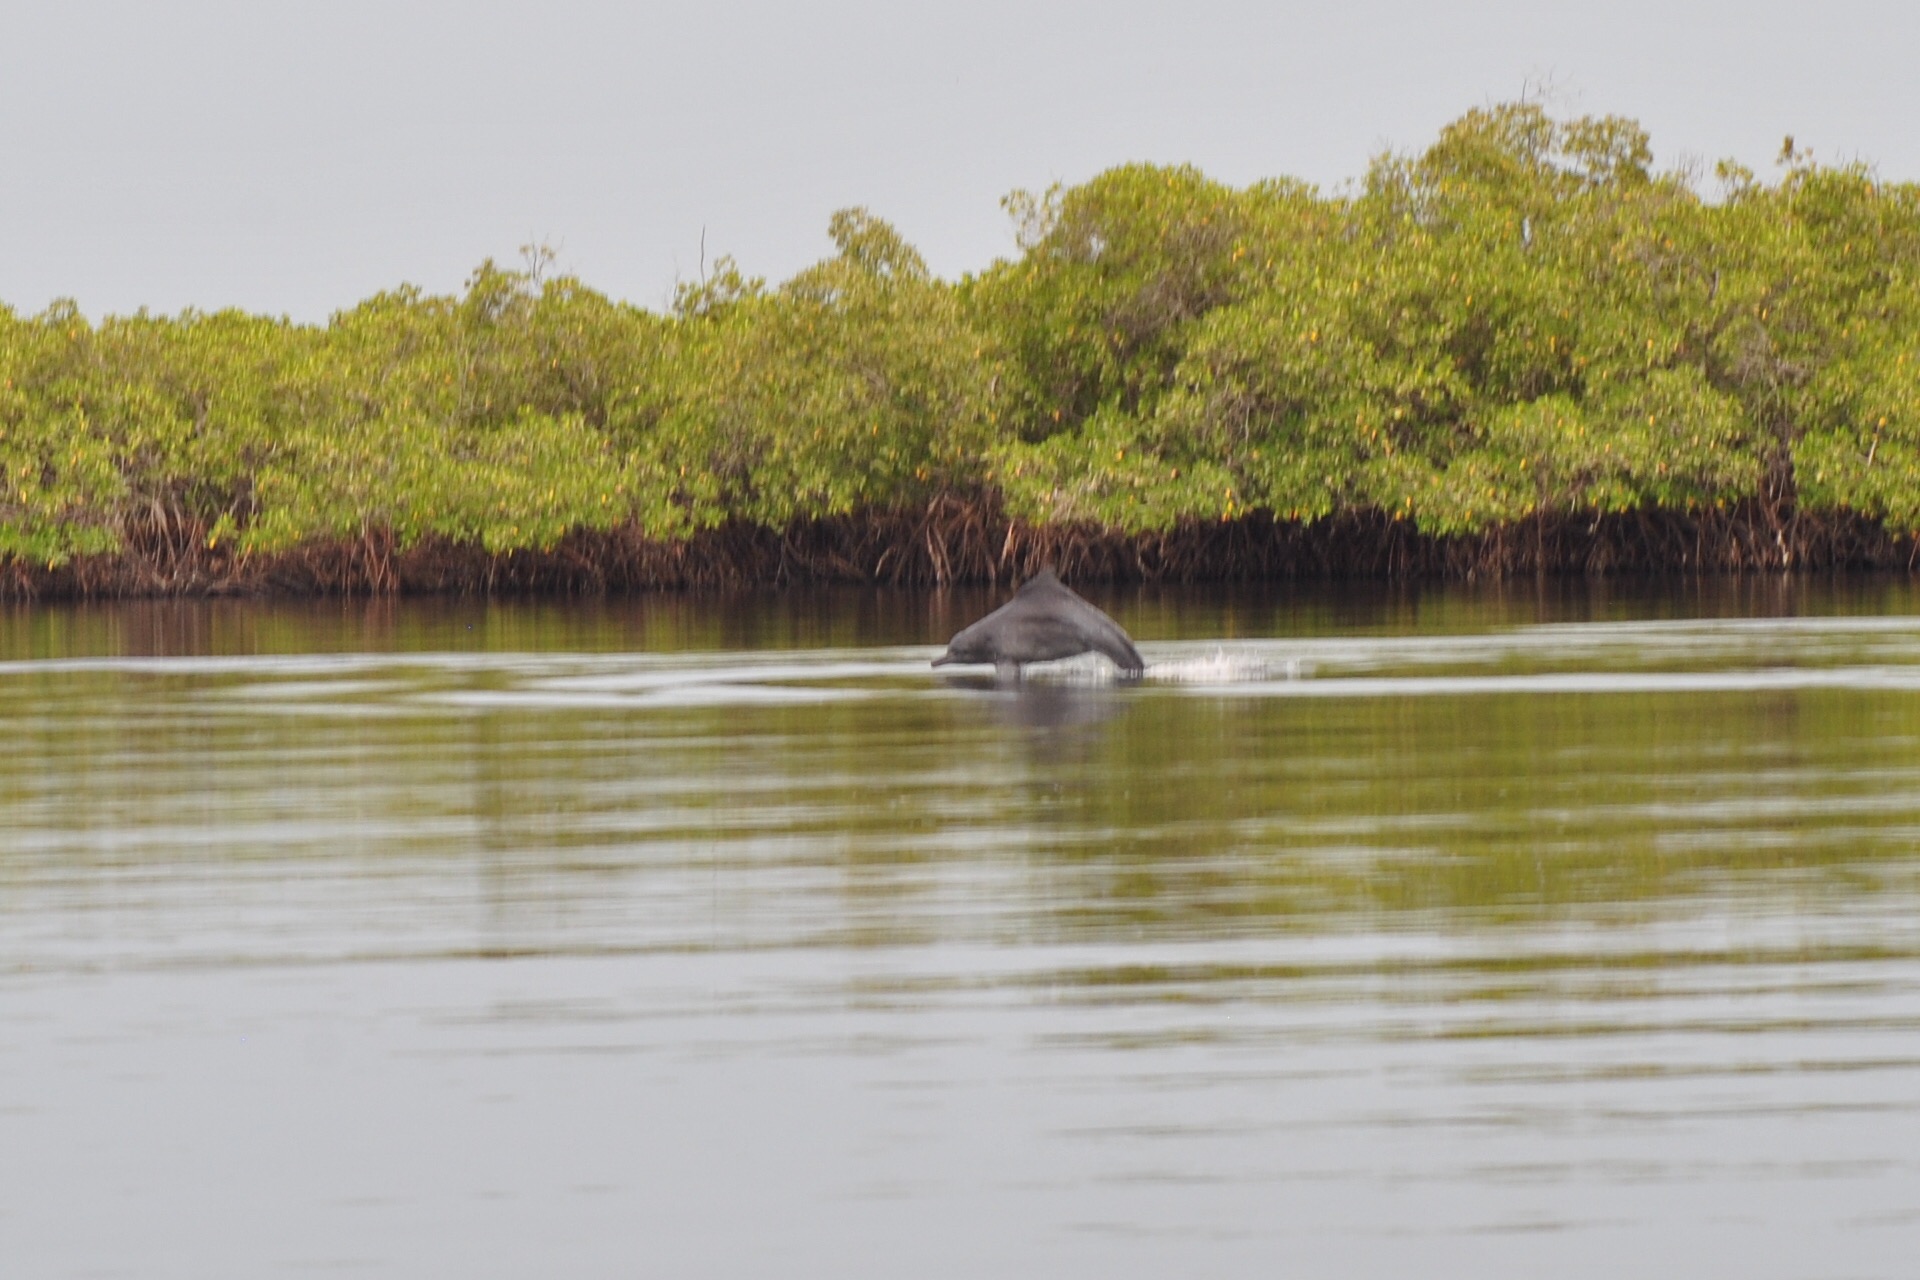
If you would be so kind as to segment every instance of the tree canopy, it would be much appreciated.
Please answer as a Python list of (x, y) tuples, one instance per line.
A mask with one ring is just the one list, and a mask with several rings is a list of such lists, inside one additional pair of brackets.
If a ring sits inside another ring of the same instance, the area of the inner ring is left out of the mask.
[(1469, 111), (1420, 153), (1380, 155), (1352, 189), (1332, 195), (1284, 178), (1235, 190), (1185, 166), (1126, 165), (1074, 186), (1008, 197), (1019, 253), (957, 283), (938, 280), (895, 228), (861, 208), (833, 216), (833, 255), (773, 288), (724, 260), (661, 315), (605, 298), (535, 253), (518, 269), (484, 262), (457, 297), (396, 289), (311, 326), (230, 312), (87, 319), (68, 303), (28, 317), (0, 306), (0, 557), (45, 565), (121, 549), (135, 525), (264, 552), (376, 532), (403, 545), (433, 536), (500, 551), (551, 546), (571, 530), (628, 527), (668, 540), (734, 520), (767, 527), (987, 493), (1021, 520), (1143, 533), (1263, 511), (1285, 522), (1373, 512), (1431, 534), (1470, 534), (1542, 516), (1755, 505), (1766, 513), (1844, 513), (1920, 530), (1920, 189), (1784, 147), (1773, 181), (1728, 162), (1711, 178), (1655, 170), (1646, 131), (1621, 117), (1555, 118), (1534, 103)]

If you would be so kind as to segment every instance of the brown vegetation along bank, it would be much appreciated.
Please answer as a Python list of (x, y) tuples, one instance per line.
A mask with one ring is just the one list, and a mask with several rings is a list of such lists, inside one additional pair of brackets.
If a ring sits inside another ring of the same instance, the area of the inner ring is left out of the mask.
[(1175, 582), (1437, 578), (1463, 580), (1538, 574), (1753, 572), (1860, 569), (1912, 571), (1920, 565), (1920, 542), (1863, 517), (1833, 513), (1780, 515), (1757, 504), (1721, 509), (1538, 516), (1480, 533), (1438, 536), (1378, 513), (1348, 513), (1311, 522), (1280, 521), (1261, 511), (1222, 521), (1186, 521), (1168, 530), (1131, 533), (1094, 527), (1036, 526), (1010, 516), (994, 501), (945, 498), (916, 511), (874, 510), (769, 528), (736, 520), (673, 542), (648, 537), (636, 527), (574, 532), (547, 549), (490, 551), (479, 543), (430, 538), (402, 547), (389, 531), (308, 543), (282, 552), (248, 553), (210, 539), (208, 529), (191, 521), (131, 521), (121, 532), (124, 551), (79, 556), (53, 568), (12, 561), (0, 567), (0, 597), (16, 600), (219, 595), (296, 596), (447, 594), (605, 595), (664, 589), (720, 589), (817, 584), (920, 586), (1018, 581), (1049, 564), (1074, 581)]

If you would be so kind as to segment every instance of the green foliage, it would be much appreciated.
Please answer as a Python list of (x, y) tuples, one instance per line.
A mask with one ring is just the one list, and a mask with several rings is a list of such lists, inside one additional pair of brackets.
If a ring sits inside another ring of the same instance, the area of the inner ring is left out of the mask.
[[(1230, 482), (1153, 507), (1158, 523), (1226, 514), (1228, 501), (1303, 520), (1361, 507), (1400, 513), (1433, 533), (1471, 532), (1545, 512), (1699, 506), (1747, 501), (1916, 519), (1896, 495), (1920, 488), (1902, 445), (1904, 393), (1887, 335), (1913, 333), (1913, 311), (1895, 285), (1913, 277), (1920, 223), (1911, 195), (1855, 171), (1794, 167), (1776, 188), (1746, 181), (1722, 204), (1706, 202), (1682, 176), (1652, 174), (1647, 136), (1630, 122), (1608, 118), (1556, 123), (1532, 105), (1469, 113), (1419, 157), (1382, 156), (1358, 194), (1247, 243), (1263, 275), (1189, 326), (1168, 391), (1135, 414), (1130, 437), (1171, 475), (1224, 466)], [(1053, 514), (1040, 495), (1016, 492), (1030, 514)], [(1892, 464), (1868, 477), (1867, 454), (1879, 447)], [(1104, 468), (1105, 449), (1088, 448), (1089, 468)]]
[(867, 506), (911, 505), (939, 492), (979, 483), (981, 458), (990, 442), (994, 394), (988, 336), (965, 315), (953, 290), (932, 279), (921, 259), (891, 227), (860, 209), (835, 214), (830, 231), (839, 252), (771, 293), (728, 282), (722, 290), (683, 294), (684, 344), (672, 375), (674, 390), (661, 430), (662, 456), (681, 487), (674, 495), (696, 527), (734, 516), (774, 526), (803, 517), (842, 514)]
[(1531, 103), (1468, 112), (1421, 153), (1381, 155), (1351, 191), (1331, 196), (1283, 179), (1234, 190), (1185, 167), (1121, 166), (1078, 186), (1009, 196), (1020, 255), (952, 285), (936, 279), (896, 229), (858, 208), (834, 215), (832, 256), (772, 289), (725, 259), (659, 315), (616, 302), (551, 271), (551, 254), (531, 249), (519, 269), (484, 262), (457, 297), (397, 289), (311, 327), (231, 312), (87, 320), (69, 303), (28, 318), (0, 307), (0, 556), (46, 564), (118, 548), (135, 528), (190, 529), (250, 554), (333, 538), (454, 539), (499, 551), (551, 546), (572, 530), (629, 526), (668, 539), (737, 519), (767, 526), (994, 490), (1022, 517), (1144, 531), (1260, 510), (1301, 522), (1361, 510), (1387, 511), (1434, 533), (1470, 533), (1538, 515), (1759, 503), (1771, 511), (1854, 512), (1920, 530), (1920, 190), (1786, 148), (1775, 182), (1727, 161), (1711, 198), (1686, 174), (1655, 172), (1647, 133), (1615, 116), (1556, 120)]
[(987, 325), (1002, 335), (1008, 349), (1011, 426), (1023, 439), (1038, 440), (1071, 428), (1110, 405), (1134, 414), (1166, 387), (1193, 320), (1234, 298), (1239, 287), (1251, 277), (1240, 196), (1191, 169), (1133, 165), (1109, 171), (1081, 187), (1037, 195), (1017, 191), (1004, 203), (1018, 224), (1023, 257), (1000, 265), (970, 286), (969, 302)]

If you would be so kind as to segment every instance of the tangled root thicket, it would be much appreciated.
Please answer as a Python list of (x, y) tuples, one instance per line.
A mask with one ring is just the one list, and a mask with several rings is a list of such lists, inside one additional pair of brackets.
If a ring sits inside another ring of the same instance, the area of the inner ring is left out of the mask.
[(636, 528), (575, 532), (548, 549), (493, 553), (474, 543), (429, 539), (403, 547), (382, 529), (269, 554), (245, 554), (225, 545), (208, 547), (205, 526), (168, 514), (126, 520), (119, 553), (79, 558), (54, 568), (14, 561), (0, 565), (0, 598), (29, 599), (216, 595), (613, 594), (655, 589), (705, 589), (835, 582), (915, 586), (1018, 581), (1048, 564), (1075, 581), (1178, 582), (1353, 578), (1497, 578), (1531, 574), (1916, 568), (1916, 539), (1854, 514), (1787, 514), (1755, 504), (1721, 510), (1544, 515), (1474, 536), (1434, 537), (1378, 512), (1349, 513), (1303, 524), (1256, 512), (1227, 522), (1188, 522), (1166, 531), (1132, 534), (1090, 526), (1036, 526), (1009, 517), (990, 496), (945, 496), (918, 510), (876, 510), (794, 523), (780, 530), (734, 521), (674, 542), (650, 538)]

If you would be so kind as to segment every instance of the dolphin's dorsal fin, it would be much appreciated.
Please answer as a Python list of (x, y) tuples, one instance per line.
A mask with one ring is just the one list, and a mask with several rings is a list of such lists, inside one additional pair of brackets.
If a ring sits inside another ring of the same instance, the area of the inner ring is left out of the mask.
[(1043, 567), (1021, 586), (1018, 593), (1023, 593), (1036, 587), (1055, 586), (1063, 585), (1051, 566)]

